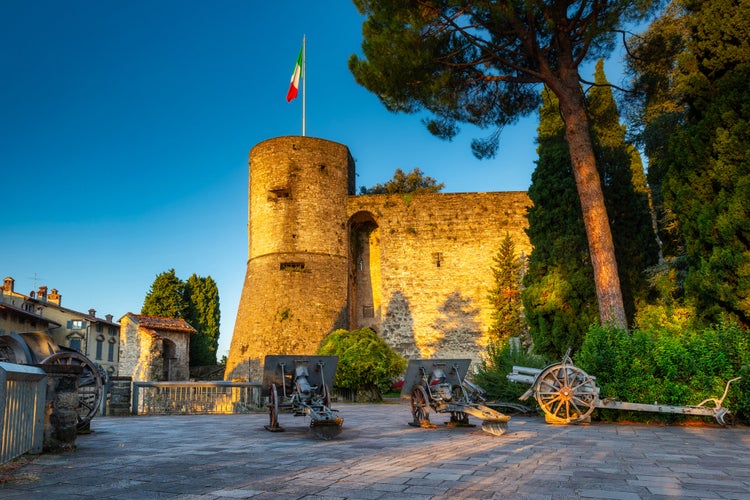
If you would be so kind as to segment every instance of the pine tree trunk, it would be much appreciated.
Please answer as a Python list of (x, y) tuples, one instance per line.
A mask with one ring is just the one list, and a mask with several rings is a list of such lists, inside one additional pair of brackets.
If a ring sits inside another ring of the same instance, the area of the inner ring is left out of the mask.
[(570, 156), (582, 210), (592, 264), (601, 320), (602, 324), (610, 323), (619, 328), (628, 328), (618, 273), (614, 247), (608, 216), (606, 211), (600, 177), (597, 170), (587, 117), (584, 106), (584, 96), (576, 75), (570, 84), (556, 90), (565, 127), (566, 140), (570, 150)]

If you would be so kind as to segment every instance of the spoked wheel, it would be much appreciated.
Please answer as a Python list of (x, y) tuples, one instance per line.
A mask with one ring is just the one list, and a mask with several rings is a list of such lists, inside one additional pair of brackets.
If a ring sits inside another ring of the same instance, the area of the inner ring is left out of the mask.
[(413, 421), (410, 425), (420, 427), (428, 428), (435, 427), (430, 424), (429, 414), (429, 401), (425, 387), (418, 385), (413, 388), (410, 403)]
[(596, 407), (598, 400), (598, 391), (594, 379), (583, 371), (570, 364), (563, 363), (550, 366), (539, 374), (535, 387), (535, 398), (545, 413), (547, 421), (554, 424), (571, 424), (580, 422), (587, 418)]
[(278, 400), (278, 394), (277, 389), (275, 384), (272, 384), (269, 390), (269, 398), (268, 402), (269, 414), (269, 425), (265, 426), (267, 430), (276, 432), (284, 430), (278, 424), (279, 405)]
[(83, 370), (79, 377), (79, 385), (78, 389), (79, 399), (77, 411), (77, 428), (81, 429), (88, 425), (99, 409), (104, 395), (103, 386), (103, 378), (101, 373), (99, 367), (85, 356), (75, 351), (62, 351), (54, 354), (43, 360), (41, 364), (56, 365), (64, 365), (81, 366)]

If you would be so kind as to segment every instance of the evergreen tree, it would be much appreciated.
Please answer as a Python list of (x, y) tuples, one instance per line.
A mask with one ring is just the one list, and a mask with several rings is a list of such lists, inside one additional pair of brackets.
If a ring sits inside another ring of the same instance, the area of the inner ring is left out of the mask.
[(587, 94), (586, 104), (592, 127), (592, 137), (598, 168), (602, 182), (606, 207), (612, 229), (619, 274), (628, 324), (632, 324), (636, 309), (636, 303), (645, 299), (648, 289), (645, 270), (658, 263), (659, 249), (653, 226), (643, 165), (640, 155), (633, 145), (626, 141), (626, 127), (620, 123), (620, 114), (603, 69), (603, 60), (599, 60), (596, 66), (594, 85)]
[(217, 361), (216, 355), (218, 347), (220, 316), (218, 287), (213, 279), (209, 276), (205, 278), (192, 274), (185, 284), (185, 295), (187, 307), (185, 313), (185, 320), (199, 332), (191, 337), (190, 350), (190, 366), (202, 366), (215, 365)]
[(157, 275), (146, 296), (141, 310), (141, 314), (154, 316), (158, 316), (172, 318), (182, 318), (185, 310), (185, 285), (183, 281), (176, 276), (174, 268), (170, 270)]
[(665, 256), (672, 265), (670, 276), (676, 276), (673, 294), (679, 299), (684, 291), (685, 305), (693, 305), (706, 322), (714, 322), (727, 314), (748, 326), (750, 322), (750, 243), (749, 233), (750, 181), (750, 92), (747, 85), (750, 68), (750, 4), (742, 0), (719, 0), (710, 2), (675, 0), (634, 46), (635, 58), (630, 66), (638, 90), (635, 111), (645, 118), (641, 133), (649, 158), (649, 182), (655, 195)]
[(490, 289), (487, 297), (492, 307), (492, 323), (488, 331), (493, 342), (500, 342), (512, 336), (522, 336), (525, 332), (525, 327), (522, 310), (521, 294), (521, 285), (523, 261), (523, 257), (515, 255), (515, 244), (507, 232), (497, 253), (493, 258), (494, 264), (492, 268), (494, 286)]
[(529, 226), (527, 232), (533, 251), (529, 258), (528, 270), (524, 277), (524, 288), (522, 296), (526, 321), (529, 326), (535, 352), (545, 355), (552, 359), (559, 359), (569, 347), (575, 351), (581, 345), (585, 333), (597, 319), (596, 297), (593, 274), (580, 205), (577, 201), (568, 145), (564, 139), (564, 129), (556, 97), (549, 91), (542, 93), (537, 151), (539, 156), (528, 193), (533, 204), (528, 211)]
[(410, 193), (434, 193), (439, 192), (444, 188), (444, 183), (439, 183), (433, 178), (425, 175), (419, 168), (414, 168), (413, 172), (405, 173), (399, 168), (397, 168), (392, 179), (384, 184), (377, 184), (370, 188), (361, 187), (360, 194), (387, 194)]
[(203, 278), (194, 274), (185, 282), (176, 276), (174, 269), (161, 273), (156, 277), (144, 300), (141, 314), (171, 318), (182, 318), (198, 332), (190, 338), (190, 366), (196, 366), (215, 365), (220, 323), (219, 297), (218, 288), (214, 280), (210, 277)]

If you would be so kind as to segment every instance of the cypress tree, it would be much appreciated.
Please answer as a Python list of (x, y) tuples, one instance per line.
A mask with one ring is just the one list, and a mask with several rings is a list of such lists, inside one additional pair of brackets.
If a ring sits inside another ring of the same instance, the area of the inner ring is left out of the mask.
[(141, 310), (141, 314), (171, 318), (178, 318), (182, 317), (185, 309), (185, 296), (184, 298), (185, 285), (183, 281), (176, 276), (174, 268), (157, 275), (146, 296)]

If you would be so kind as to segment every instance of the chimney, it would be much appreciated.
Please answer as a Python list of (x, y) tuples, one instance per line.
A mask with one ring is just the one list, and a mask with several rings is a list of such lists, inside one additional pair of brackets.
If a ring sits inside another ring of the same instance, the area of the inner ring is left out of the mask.
[(47, 286), (40, 286), (37, 294), (38, 300), (41, 300), (46, 301), (47, 299)]
[(113, 318), (113, 315), (111, 314), (104, 315), (107, 322), (112, 322)]
[(58, 290), (53, 288), (50, 293), (48, 297), (49, 302), (53, 303), (59, 306), (61, 301), (61, 296), (58, 292)]
[(88, 311), (89, 315), (93, 317), (97, 316), (96, 315), (96, 310), (92, 308), (91, 307)]
[(6, 277), (5, 279), (4, 277), (3, 290), (6, 292), (10, 292), (11, 294), (14, 290), (14, 279), (11, 277)]

